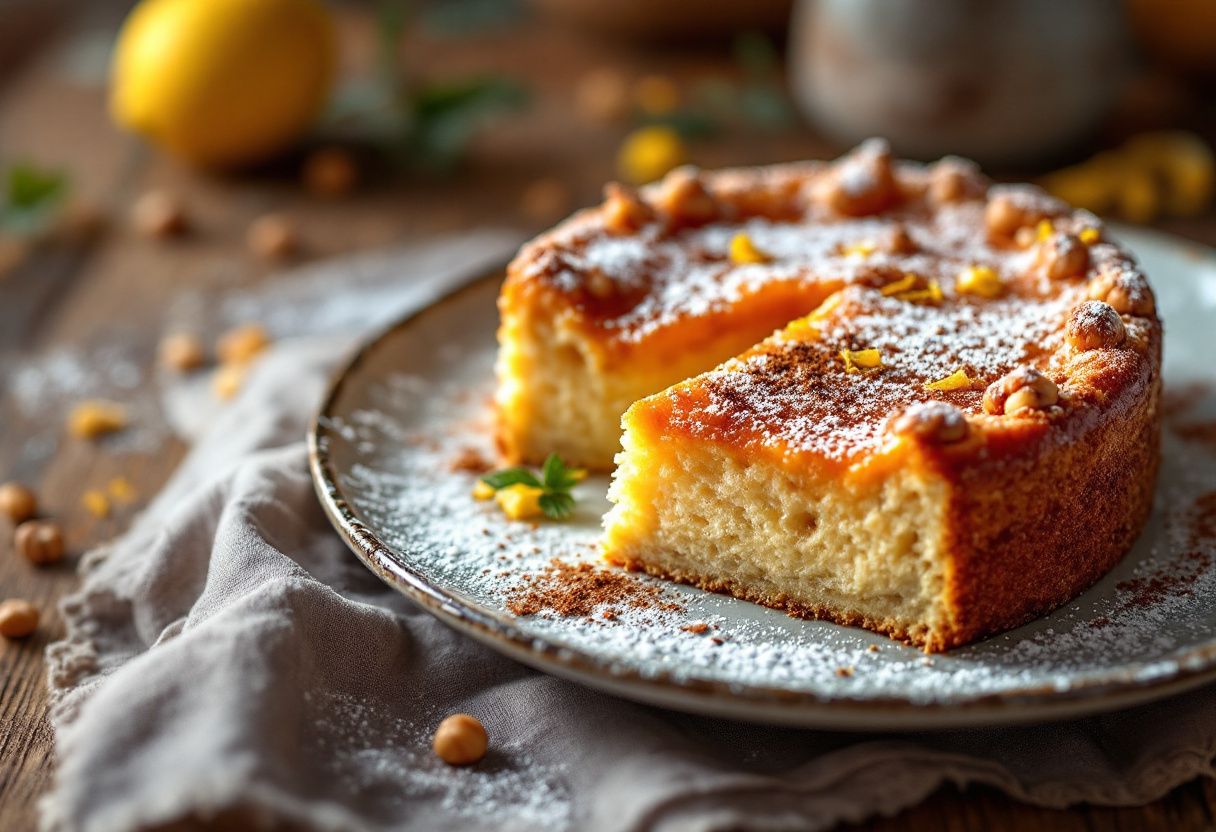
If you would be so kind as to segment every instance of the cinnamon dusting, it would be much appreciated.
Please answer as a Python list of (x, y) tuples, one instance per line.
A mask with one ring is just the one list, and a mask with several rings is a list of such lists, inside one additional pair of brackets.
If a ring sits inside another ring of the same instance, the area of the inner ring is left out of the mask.
[(661, 587), (650, 585), (629, 573), (602, 567), (592, 563), (569, 564), (554, 558), (538, 575), (526, 574), (521, 577), (521, 583), (509, 592), (506, 606), (514, 614), (524, 616), (549, 611), (561, 616), (593, 618), (598, 611), (602, 620), (615, 621), (623, 610), (655, 610), (663, 612), (680, 612), (683, 606), (666, 598)]

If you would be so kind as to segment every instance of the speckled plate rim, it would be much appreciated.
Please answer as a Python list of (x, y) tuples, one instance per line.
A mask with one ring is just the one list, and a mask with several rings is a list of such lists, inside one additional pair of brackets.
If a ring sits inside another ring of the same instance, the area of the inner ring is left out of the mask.
[[(537, 638), (523, 630), (512, 616), (482, 607), (410, 566), (356, 515), (340, 484), (339, 475), (328, 452), (336, 406), (369, 355), (425, 317), (437, 314), (489, 281), (501, 281), (505, 266), (472, 271), (438, 299), (408, 314), (365, 340), (335, 375), (310, 426), (307, 439), (310, 473), (321, 505), (341, 537), (361, 561), (382, 580), (451, 627), (530, 667), (628, 699), (675, 710), (763, 723), (827, 729), (909, 731), (1018, 724), (1078, 717), (1137, 705), (1190, 690), (1216, 678), (1216, 632), (1211, 641), (1155, 660), (1122, 665), (1109, 671), (1080, 674), (1066, 688), (1031, 686), (937, 702), (889, 697), (824, 696), (814, 692), (734, 683), (690, 675), (645, 674), (620, 662)], [(1216, 251), (1160, 232), (1119, 229), (1125, 239), (1141, 238), (1153, 245), (1185, 248), (1216, 259)]]

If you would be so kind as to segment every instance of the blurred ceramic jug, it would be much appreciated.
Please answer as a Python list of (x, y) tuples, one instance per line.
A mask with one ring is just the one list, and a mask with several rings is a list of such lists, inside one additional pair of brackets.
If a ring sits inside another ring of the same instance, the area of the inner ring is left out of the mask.
[(886, 136), (901, 155), (928, 159), (952, 152), (990, 163), (1022, 163), (1048, 156), (1083, 138), (1107, 114), (1121, 86), (1127, 53), (1123, 6), (1113, 0), (800, 0), (793, 17), (790, 40), (791, 82), (804, 113), (827, 135), (849, 144), (871, 135)]

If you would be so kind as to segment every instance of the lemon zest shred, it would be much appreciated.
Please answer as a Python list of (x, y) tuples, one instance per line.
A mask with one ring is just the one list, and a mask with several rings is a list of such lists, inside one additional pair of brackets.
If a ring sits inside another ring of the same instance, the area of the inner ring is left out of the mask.
[(846, 373), (857, 373), (863, 370), (880, 369), (882, 365), (881, 353), (878, 349), (869, 349), (855, 350), (841, 349), (840, 354), (844, 362)]
[(970, 388), (973, 382), (966, 372), (964, 368), (960, 367), (946, 377), (930, 382), (923, 384), (926, 389), (938, 391), (950, 391)]
[(757, 264), (769, 262), (771, 258), (765, 253), (755, 246), (749, 235), (743, 232), (739, 232), (734, 235), (730, 243), (730, 260), (737, 264)]
[(988, 266), (974, 265), (961, 271), (956, 280), (956, 290), (961, 293), (978, 295), (987, 298), (995, 298), (1003, 292), (1004, 284), (1000, 277), (995, 270)]
[(902, 278), (884, 286), (880, 290), (882, 295), (887, 296), (898, 295), (904, 292), (915, 289), (918, 280), (918, 276), (909, 272)]

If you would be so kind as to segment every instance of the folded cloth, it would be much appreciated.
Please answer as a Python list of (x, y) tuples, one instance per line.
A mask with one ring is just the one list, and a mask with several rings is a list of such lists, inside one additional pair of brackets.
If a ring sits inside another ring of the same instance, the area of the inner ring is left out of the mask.
[[(911, 806), (944, 783), (992, 785), (1021, 800), (1056, 808), (1083, 801), (1121, 806), (1149, 801), (1199, 774), (1211, 774), (1216, 744), (1216, 689), (1204, 689), (1135, 710), (1044, 726), (897, 735), (857, 734), (776, 729), (680, 714), (626, 702), (529, 670), (453, 632), (381, 583), (342, 545), (317, 504), (307, 470), (303, 432), (337, 359), (362, 327), (433, 299), (469, 268), (501, 256), (513, 241), (491, 233), (382, 257), (351, 284), (349, 262), (314, 267), (307, 280), (284, 279), (291, 301), (269, 290), (243, 301), (241, 316), (256, 317), (256, 302), (302, 312), (274, 324), (282, 337), (256, 367), (236, 401), (193, 423), (200, 435), (174, 477), (125, 535), (82, 559), (83, 588), (62, 604), (68, 635), (48, 650), (59, 763), (54, 787), (41, 804), (44, 829), (99, 832), (209, 823), (218, 828), (297, 827), (330, 830), (815, 830)], [(487, 725), (492, 751), (478, 766), (448, 768), (429, 749), (437, 721), (454, 712), (474, 713)], [(328, 312), (322, 324), (302, 313), (339, 291), (347, 298), (376, 297), (377, 320)]]

